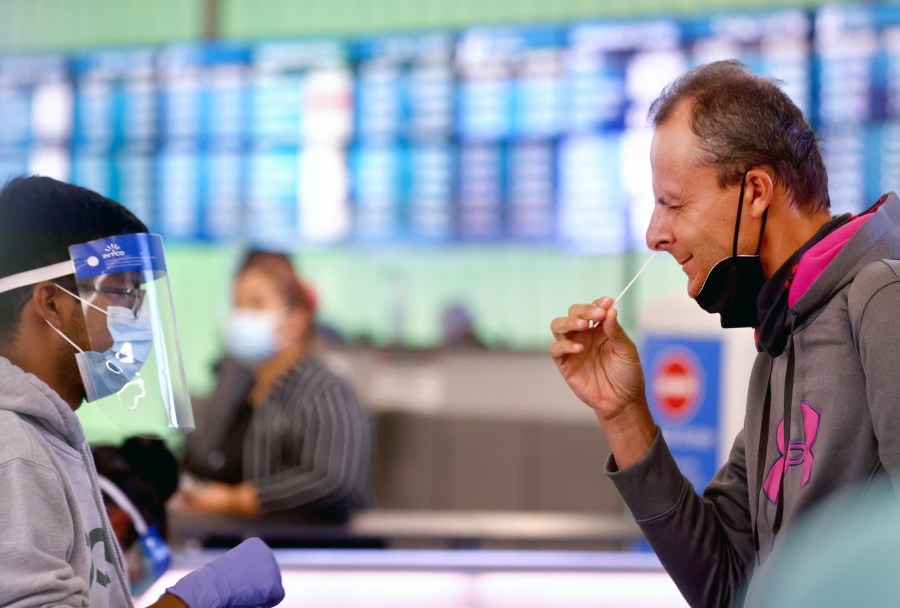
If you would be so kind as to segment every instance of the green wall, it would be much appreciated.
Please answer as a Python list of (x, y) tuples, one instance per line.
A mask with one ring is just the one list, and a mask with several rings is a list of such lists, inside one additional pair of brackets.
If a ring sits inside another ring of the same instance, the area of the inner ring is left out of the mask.
[(458, 27), (479, 23), (509, 23), (535, 21), (565, 21), (585, 18), (638, 16), (659, 13), (673, 14), (712, 10), (730, 10), (744, 8), (816, 6), (823, 3), (809, 0), (384, 0), (109, 0), (0, 0), (0, 51), (47, 49), (73, 49), (96, 46), (163, 43), (175, 40), (188, 40), (217, 35), (224, 38), (253, 38), (269, 36), (324, 35), (350, 35), (376, 31)]
[(812, 6), (811, 2), (789, 2), (773, 0), (623, 0), (389, 0), (382, 2), (359, 0), (319, 0), (300, 2), (293, 0), (271, 0), (265, 3), (254, 0), (222, 0), (221, 34), (226, 37), (247, 38), (274, 35), (315, 34), (355, 34), (384, 30), (461, 27), (477, 23), (504, 23), (572, 20), (599, 17), (618, 17), (659, 13), (679, 13), (710, 9), (725, 9), (773, 6)]
[[(295, 264), (319, 295), (321, 323), (337, 328), (350, 339), (386, 347), (398, 341), (424, 348), (435, 346), (441, 339), (441, 312), (449, 305), (462, 304), (473, 313), (480, 338), (494, 348), (545, 349), (551, 341), (548, 323), (575, 302), (587, 302), (604, 295), (617, 295), (646, 257), (611, 257), (574, 256), (557, 250), (516, 247), (476, 248), (461, 247), (449, 249), (407, 249), (362, 251), (349, 248), (296, 253)], [(242, 251), (235, 247), (167, 247), (169, 272), (189, 381), (195, 394), (205, 394), (211, 387), (210, 368), (221, 352), (220, 326), (230, 303), (230, 281)], [(686, 287), (682, 272), (667, 256), (659, 256), (622, 301), (623, 323), (628, 328), (639, 303)]]
[(0, 0), (0, 51), (56, 49), (73, 49), (98, 46), (146, 44), (160, 44), (176, 40), (186, 40), (200, 38), (202, 31), (202, 3), (197, 0)]

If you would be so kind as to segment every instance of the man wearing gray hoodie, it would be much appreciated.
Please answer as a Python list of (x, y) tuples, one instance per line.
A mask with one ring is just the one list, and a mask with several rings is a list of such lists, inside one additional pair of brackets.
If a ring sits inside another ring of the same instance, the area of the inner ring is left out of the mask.
[[(91, 191), (43, 177), (11, 179), (0, 191), (0, 428), (4, 429), (0, 450), (0, 606), (53, 606), (130, 607), (132, 603), (122, 556), (106, 514), (91, 453), (74, 412), (88, 395), (75, 351), (92, 351), (75, 277), (64, 274), (51, 280), (40, 280), (47, 268), (69, 263), (70, 246), (106, 237), (148, 232), (146, 226), (122, 206)], [(269, 548), (253, 538), (179, 581), (159, 599), (157, 606), (273, 606), (283, 598), (279, 569)], [(111, 308), (99, 299), (89, 305), (109, 316)]]
[[(650, 118), (655, 130), (650, 152), (655, 206), (647, 233), (648, 247), (672, 254), (688, 277), (688, 293), (706, 311), (720, 314), (723, 327), (755, 326), (759, 353), (751, 374), (744, 424), (726, 463), (700, 497), (678, 469), (648, 408), (642, 369), (635, 346), (617, 322), (617, 312), (610, 297), (572, 306), (566, 315), (553, 320), (551, 354), (571, 389), (593, 410), (613, 450), (606, 470), (667, 570), (691, 606), (730, 606), (753, 594), (752, 572), (778, 546), (778, 535), (809, 508), (843, 488), (864, 487), (881, 475), (900, 483), (900, 436), (895, 422), (900, 403), (900, 325), (897, 320), (900, 285), (900, 257), (900, 200), (891, 193), (861, 215), (830, 216), (826, 174), (815, 135), (799, 110), (773, 81), (752, 75), (738, 62), (727, 61), (697, 67), (669, 85), (651, 107)], [(867, 501), (867, 491), (859, 490), (858, 501)]]

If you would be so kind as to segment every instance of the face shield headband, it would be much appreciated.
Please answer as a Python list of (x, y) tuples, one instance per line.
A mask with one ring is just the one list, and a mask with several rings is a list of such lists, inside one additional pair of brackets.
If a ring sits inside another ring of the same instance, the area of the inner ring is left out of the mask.
[(68, 336), (62, 335), (78, 351), (75, 355), (89, 403), (96, 402), (99, 408), (120, 430), (132, 435), (171, 436), (194, 429), (194, 421), (184, 372), (161, 238), (157, 235), (140, 233), (114, 236), (70, 247), (70, 260), (0, 279), (0, 293), (73, 274), (76, 278), (77, 294), (57, 284), (59, 289), (80, 300), (91, 350), (83, 351)]

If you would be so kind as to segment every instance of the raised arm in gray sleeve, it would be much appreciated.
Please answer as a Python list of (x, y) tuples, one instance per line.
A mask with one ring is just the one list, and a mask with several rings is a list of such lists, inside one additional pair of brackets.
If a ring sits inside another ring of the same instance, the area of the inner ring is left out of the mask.
[(754, 559), (751, 520), (749, 509), (743, 430), (736, 438), (727, 462), (706, 489), (702, 499), (678, 468), (660, 432), (644, 459), (620, 471), (611, 456), (607, 464), (607, 472), (658, 557), (690, 605), (699, 607), (732, 605), (739, 596)]

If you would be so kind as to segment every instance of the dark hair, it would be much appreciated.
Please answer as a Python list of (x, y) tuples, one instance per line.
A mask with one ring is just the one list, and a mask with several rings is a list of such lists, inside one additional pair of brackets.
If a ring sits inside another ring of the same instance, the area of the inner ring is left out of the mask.
[(272, 280), (278, 290), (289, 306), (299, 308), (314, 313), (316, 306), (315, 298), (311, 290), (298, 276), (290, 259), (286, 254), (279, 252), (255, 249), (247, 252), (238, 269), (238, 276), (251, 269), (260, 271)]
[[(21, 176), (9, 180), (0, 191), (0, 278), (64, 261), (69, 259), (69, 246), (109, 236), (147, 231), (147, 226), (120, 204), (95, 192), (47, 177), (37, 176)], [(14, 339), (22, 306), (33, 292), (33, 286), (26, 286), (0, 294), (0, 343), (9, 343)], [(69, 279), (57, 282), (68, 283), (74, 288), (74, 282), (70, 274)]]
[(767, 165), (773, 169), (776, 180), (790, 193), (794, 205), (808, 213), (828, 209), (830, 202), (827, 187), (827, 173), (819, 150), (817, 137), (799, 109), (779, 87), (778, 81), (753, 75), (740, 61), (728, 60), (698, 66), (668, 85), (650, 107), (648, 118), (653, 127), (659, 127), (669, 119), (683, 100), (691, 101), (690, 128), (700, 141), (699, 161), (717, 169), (720, 187), (739, 183), (744, 173), (753, 167)]

